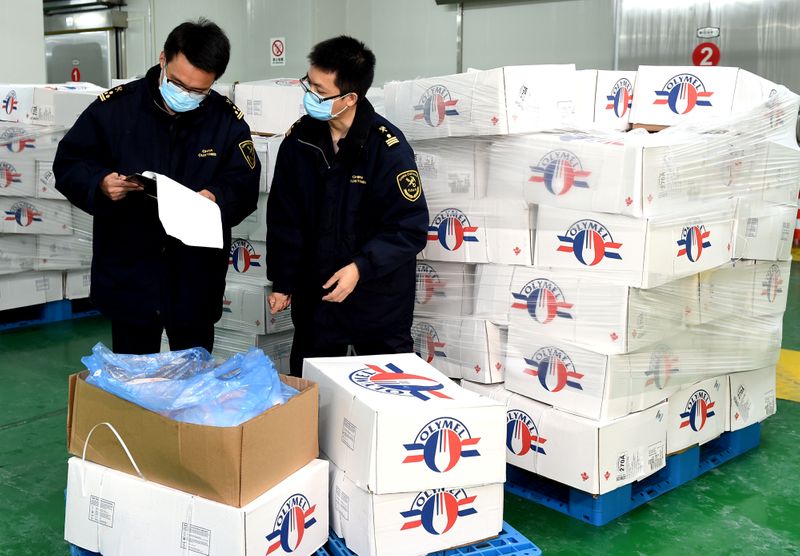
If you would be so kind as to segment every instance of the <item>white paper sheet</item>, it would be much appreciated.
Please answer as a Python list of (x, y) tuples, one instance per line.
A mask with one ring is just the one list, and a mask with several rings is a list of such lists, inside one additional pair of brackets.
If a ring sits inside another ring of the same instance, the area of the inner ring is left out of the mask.
[(152, 172), (144, 172), (145, 176), (156, 179), (158, 191), (158, 208), (160, 220), (167, 234), (178, 239), (187, 245), (198, 247), (223, 248), (221, 213), (218, 205), (205, 197), (166, 176)]

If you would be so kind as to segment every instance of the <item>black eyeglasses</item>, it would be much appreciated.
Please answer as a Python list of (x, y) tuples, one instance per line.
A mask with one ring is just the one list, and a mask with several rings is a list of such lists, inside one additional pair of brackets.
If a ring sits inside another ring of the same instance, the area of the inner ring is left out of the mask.
[(314, 96), (316, 100), (320, 103), (342, 97), (352, 93), (351, 92), (341, 93), (337, 95), (333, 95), (328, 97), (321, 97), (310, 88), (311, 86), (308, 75), (307, 73), (305, 76), (299, 79), (299, 82), (304, 91), (309, 93)]
[(174, 85), (183, 91), (192, 94), (200, 95), (206, 97), (210, 94), (211, 87), (204, 90), (188, 88), (179, 81), (177, 81), (168, 77), (166, 71), (166, 64), (164, 70), (164, 77), (168, 83), (170, 83)]

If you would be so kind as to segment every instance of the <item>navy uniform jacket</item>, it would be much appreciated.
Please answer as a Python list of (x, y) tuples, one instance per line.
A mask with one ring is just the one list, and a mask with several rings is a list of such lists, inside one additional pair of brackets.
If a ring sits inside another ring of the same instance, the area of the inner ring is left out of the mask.
[[(329, 124), (305, 116), (295, 123), (280, 147), (267, 208), (267, 271), (275, 292), (292, 294), (292, 315), (297, 332), (321, 335), (327, 343), (347, 343), (380, 339), (384, 336), (410, 330), (414, 303), (416, 256), (427, 243), (428, 212), (412, 150), (399, 130), (376, 112), (366, 99), (359, 103), (351, 129), (339, 143), (340, 151), (334, 156)], [(341, 303), (323, 302), (323, 285), (336, 271), (353, 262), (359, 267), (360, 279), (352, 293)]]
[[(166, 113), (158, 88), (160, 66), (149, 69), (145, 78), (111, 89), (89, 106), (59, 144), (53, 167), (57, 188), (76, 206), (94, 216), (91, 300), (109, 318), (142, 323), (152, 321), (159, 313), (163, 322), (177, 325), (216, 322), (221, 315), (231, 229), (257, 208), (260, 167), (243, 114), (227, 99), (212, 91), (198, 109), (175, 116)], [(142, 192), (130, 192), (123, 200), (111, 201), (98, 187), (106, 175), (115, 171), (125, 175), (151, 170), (163, 174), (196, 191), (207, 189), (215, 195), (222, 214), (225, 249), (189, 247), (166, 235), (158, 218), (156, 201)]]

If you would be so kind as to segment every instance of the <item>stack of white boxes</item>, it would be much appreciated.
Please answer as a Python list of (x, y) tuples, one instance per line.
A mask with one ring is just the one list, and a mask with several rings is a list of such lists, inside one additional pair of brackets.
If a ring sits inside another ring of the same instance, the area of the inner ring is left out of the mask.
[(0, 311), (59, 300), (89, 297), (89, 268), (91, 260), (92, 218), (74, 208), (55, 188), (52, 166), (58, 143), (83, 110), (102, 90), (88, 84), (77, 84), (56, 86), (0, 84), (0, 212)]
[[(503, 69), (386, 85), (388, 117), (412, 140), (431, 215), (428, 246), (419, 260), (414, 331), (417, 353), (449, 376), (469, 379), (461, 384), (507, 404), (508, 462), (592, 494), (601, 494), (650, 475), (665, 465), (665, 456), (762, 420), (775, 410), (775, 364), (778, 358), (800, 169), (800, 158), (794, 138), (798, 99), (790, 92), (736, 68), (641, 67), (638, 72), (592, 72), (553, 66)], [(570, 100), (571, 83), (584, 85)], [(593, 91), (591, 108), (584, 92), (588, 86)]]
[(341, 358), (305, 359), (303, 377), (318, 383), (320, 394), (320, 450), (331, 463), (330, 497), (331, 527), (336, 534), (344, 539), (348, 548), (361, 556), (420, 555), (472, 543), (496, 536), (502, 528), (503, 504), (505, 422), (503, 405), (463, 389), (414, 354), (402, 354)]

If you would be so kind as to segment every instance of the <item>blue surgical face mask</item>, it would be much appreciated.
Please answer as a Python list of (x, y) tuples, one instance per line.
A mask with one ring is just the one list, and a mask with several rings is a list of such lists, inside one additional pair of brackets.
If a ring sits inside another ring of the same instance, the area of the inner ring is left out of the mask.
[(168, 80), (165, 75), (163, 68), (162, 70), (162, 79), (159, 88), (162, 97), (169, 108), (175, 112), (181, 113), (190, 111), (196, 109), (207, 96), (200, 93), (185, 91), (181, 89), (176, 85)]
[(336, 99), (330, 99), (320, 102), (319, 97), (308, 91), (304, 94), (303, 102), (304, 107), (309, 116), (318, 120), (324, 121), (328, 121), (336, 117), (346, 110), (349, 106), (346, 106), (341, 110), (335, 114), (332, 113), (334, 103)]

